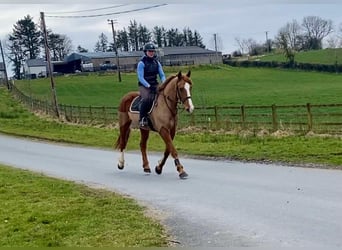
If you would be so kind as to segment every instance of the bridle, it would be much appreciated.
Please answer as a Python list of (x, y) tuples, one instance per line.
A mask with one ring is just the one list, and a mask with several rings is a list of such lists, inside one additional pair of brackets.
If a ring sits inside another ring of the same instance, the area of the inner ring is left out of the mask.
[[(164, 94), (165, 89), (162, 90), (162, 94), (164, 98), (164, 100), (167, 106), (170, 111), (174, 116), (177, 115), (178, 109), (178, 104), (182, 104), (184, 105), (187, 100), (190, 99), (191, 99), (191, 95), (187, 96), (183, 99), (182, 99), (180, 91), (179, 84), (178, 83), (182, 80), (177, 80), (176, 85), (176, 100), (172, 99), (171, 97)], [(170, 107), (169, 102), (172, 102), (176, 104), (176, 110), (175, 113), (171, 107)]]

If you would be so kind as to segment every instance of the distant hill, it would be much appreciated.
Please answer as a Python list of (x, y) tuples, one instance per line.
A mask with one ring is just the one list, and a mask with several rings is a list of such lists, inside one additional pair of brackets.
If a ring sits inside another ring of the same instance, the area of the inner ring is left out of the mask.
[[(337, 64), (342, 64), (342, 48), (338, 48), (336, 49), (330, 49), (314, 50), (302, 52), (299, 52), (295, 54), (295, 62), (301, 63), (320, 64), (335, 65), (335, 64), (337, 60)], [(286, 60), (285, 56), (282, 54), (269, 54), (271, 55), (266, 55), (258, 58), (258, 60), (267, 62), (268, 61), (272, 61), (285, 62)]]

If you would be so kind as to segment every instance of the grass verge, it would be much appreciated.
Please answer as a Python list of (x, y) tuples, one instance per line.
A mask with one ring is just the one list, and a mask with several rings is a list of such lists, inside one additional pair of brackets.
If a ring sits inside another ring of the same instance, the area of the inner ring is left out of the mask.
[(167, 246), (167, 241), (162, 226), (144, 215), (144, 209), (133, 200), (108, 191), (89, 188), (85, 186), (66, 181), (50, 178), (23, 170), (19, 170), (0, 165), (0, 198), (1, 202), (0, 211), (0, 246), (5, 247), (146, 247)]

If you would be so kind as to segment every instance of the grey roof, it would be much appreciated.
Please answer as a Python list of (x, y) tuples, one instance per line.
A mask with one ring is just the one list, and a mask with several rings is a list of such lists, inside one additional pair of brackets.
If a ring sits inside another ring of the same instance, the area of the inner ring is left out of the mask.
[(36, 58), (38, 59), (30, 59), (26, 60), (26, 63), (28, 67), (33, 67), (46, 66), (47, 64), (45, 60), (41, 58)]
[(4, 65), (4, 63), (2, 62), (0, 62), (0, 71), (4, 71), (5, 70)]
[[(115, 52), (75, 52), (68, 56), (65, 60), (68, 61), (72, 61), (80, 59), (86, 61), (91, 59), (106, 58), (112, 58), (116, 57), (116, 56)], [(141, 51), (134, 51), (130, 52), (124, 51), (118, 51), (118, 56), (121, 57), (139, 57), (143, 55), (143, 52)]]
[[(215, 53), (217, 52), (211, 50), (200, 48), (202, 47), (194, 46), (184, 46), (180, 47), (164, 47), (157, 50), (160, 50), (164, 56), (172, 55), (193, 54), (208, 54)], [(91, 59), (108, 58), (112, 58), (116, 57), (116, 56), (115, 52), (74, 52), (64, 59), (68, 62), (78, 60), (80, 59), (84, 61), (90, 61)], [(140, 57), (144, 56), (143, 51), (118, 51), (118, 56), (121, 57)]]
[(163, 51), (165, 56), (169, 55), (173, 55), (192, 54), (207, 54), (216, 53), (215, 51), (206, 49), (196, 46), (181, 46), (177, 47), (164, 47), (159, 49), (162, 51)]

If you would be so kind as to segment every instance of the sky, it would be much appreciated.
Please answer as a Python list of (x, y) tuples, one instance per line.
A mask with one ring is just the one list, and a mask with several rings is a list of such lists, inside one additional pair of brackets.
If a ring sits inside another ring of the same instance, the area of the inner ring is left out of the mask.
[[(29, 14), (35, 23), (39, 25), (40, 12), (44, 12), (46, 25), (50, 29), (55, 33), (67, 35), (72, 41), (74, 49), (79, 45), (92, 52), (100, 34), (104, 33), (112, 43), (112, 34), (111, 27), (108, 23), (108, 19), (115, 20), (115, 30), (121, 30), (129, 26), (130, 21), (134, 20), (152, 30), (154, 26), (162, 26), (167, 29), (176, 28), (181, 31), (185, 28), (198, 32), (203, 39), (204, 46), (209, 49), (215, 50), (214, 34), (217, 38), (217, 47), (224, 55), (239, 49), (236, 39), (253, 39), (259, 43), (264, 43), (267, 37), (272, 40), (277, 34), (280, 28), (296, 19), (300, 23), (305, 16), (318, 16), (324, 19), (332, 20), (336, 30), (342, 22), (342, 1), (336, 0), (250, 0), (198, 0), (182, 1), (178, 0), (165, 2), (159, 1), (130, 1), (100, 0), (96, 1), (90, 0), (58, 0), (59, 4), (54, 4), (49, 0), (0, 0), (0, 39), (4, 45), (6, 38), (11, 32), (15, 23)], [(57, 18), (62, 15), (79, 16), (97, 15), (97, 17)], [(154, 5), (163, 3), (166, 5), (148, 9)], [(131, 11), (140, 8), (147, 8), (139, 11)], [(127, 11), (131, 12), (118, 14), (118, 13)], [(85, 11), (97, 9), (97, 11)]]

